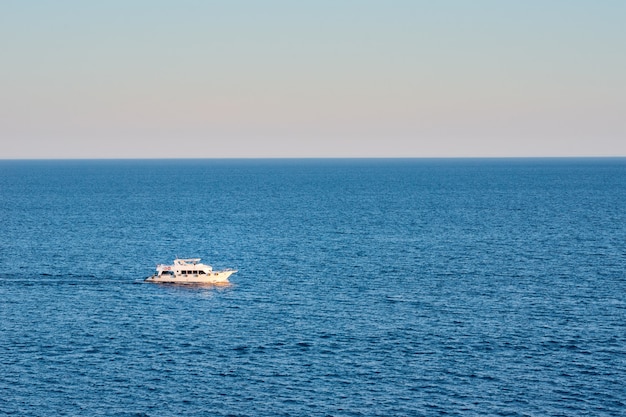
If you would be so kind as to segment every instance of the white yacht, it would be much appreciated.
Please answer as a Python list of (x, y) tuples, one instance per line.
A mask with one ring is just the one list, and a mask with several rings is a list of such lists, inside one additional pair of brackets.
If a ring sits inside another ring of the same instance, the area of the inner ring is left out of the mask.
[(148, 282), (167, 283), (227, 283), (229, 276), (238, 271), (231, 269), (227, 269), (216, 271), (209, 265), (200, 263), (201, 258), (194, 258), (190, 259), (175, 259), (173, 265), (167, 265), (161, 264), (157, 265), (155, 274), (145, 279)]

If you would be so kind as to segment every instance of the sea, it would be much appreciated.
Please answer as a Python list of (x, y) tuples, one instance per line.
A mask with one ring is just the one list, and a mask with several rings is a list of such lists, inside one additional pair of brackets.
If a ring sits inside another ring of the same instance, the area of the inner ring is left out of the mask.
[[(497, 159), (342, 159), (0, 160), (0, 415), (21, 416), (626, 416), (626, 158)], [(158, 263), (171, 263), (175, 257), (199, 258), (216, 268), (238, 269), (226, 286), (145, 284)]]

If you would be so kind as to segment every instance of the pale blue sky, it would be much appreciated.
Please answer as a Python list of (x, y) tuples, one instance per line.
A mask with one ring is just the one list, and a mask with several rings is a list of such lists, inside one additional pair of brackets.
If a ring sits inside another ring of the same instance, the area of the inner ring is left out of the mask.
[(626, 1), (609, 0), (441, 1), (241, 1), (29, 1), (4, 0), (0, 5), (0, 158), (267, 157), (594, 156), (626, 156)]

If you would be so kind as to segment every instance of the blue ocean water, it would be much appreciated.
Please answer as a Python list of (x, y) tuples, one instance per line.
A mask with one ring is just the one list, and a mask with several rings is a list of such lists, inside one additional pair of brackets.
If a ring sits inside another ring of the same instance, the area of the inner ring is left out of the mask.
[[(619, 416), (626, 411), (626, 159), (421, 159), (415, 160), (240, 160), (0, 161), (0, 414), (23, 416), (74, 415), (97, 416), (258, 416), (457, 416)], [(157, 263), (169, 263), (175, 257), (200, 257), (217, 268), (238, 268), (228, 287), (156, 285), (143, 282)]]

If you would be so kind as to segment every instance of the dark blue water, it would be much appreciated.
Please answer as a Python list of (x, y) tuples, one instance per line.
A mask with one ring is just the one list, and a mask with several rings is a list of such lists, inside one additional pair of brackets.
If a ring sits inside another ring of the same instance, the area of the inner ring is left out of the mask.
[[(456, 415), (619, 416), (626, 410), (626, 159), (406, 160), (0, 161), (0, 414), (24, 416), (74, 415), (165, 416), (243, 415), (284, 416)], [(201, 258), (216, 267), (238, 268), (229, 287), (166, 286), (142, 283), (157, 263), (168, 263), (176, 256)]]

